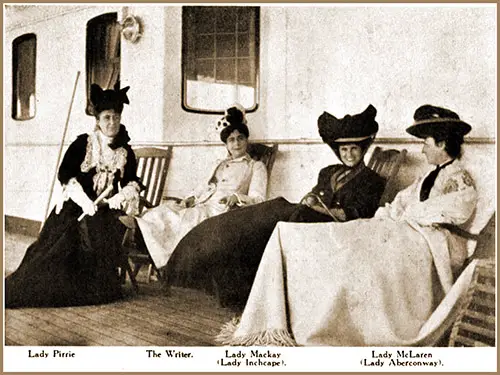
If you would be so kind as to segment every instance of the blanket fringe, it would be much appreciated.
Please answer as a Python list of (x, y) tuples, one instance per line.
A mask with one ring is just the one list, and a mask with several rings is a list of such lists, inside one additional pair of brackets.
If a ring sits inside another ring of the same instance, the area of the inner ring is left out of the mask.
[(215, 340), (218, 344), (236, 346), (298, 346), (288, 331), (280, 329), (269, 330), (241, 336), (234, 336), (240, 322), (239, 316), (224, 324), (219, 334), (216, 336)]

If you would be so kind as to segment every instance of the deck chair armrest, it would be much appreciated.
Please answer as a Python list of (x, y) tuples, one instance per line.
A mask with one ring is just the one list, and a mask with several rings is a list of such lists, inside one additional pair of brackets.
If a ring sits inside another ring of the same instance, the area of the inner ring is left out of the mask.
[(154, 207), (148, 200), (142, 197), (140, 197), (139, 207), (139, 211), (142, 212), (144, 208), (145, 208), (149, 209)]
[(169, 196), (166, 196), (161, 199), (167, 201), (170, 200), (177, 202), (175, 203), (180, 203), (182, 200), (182, 198)]

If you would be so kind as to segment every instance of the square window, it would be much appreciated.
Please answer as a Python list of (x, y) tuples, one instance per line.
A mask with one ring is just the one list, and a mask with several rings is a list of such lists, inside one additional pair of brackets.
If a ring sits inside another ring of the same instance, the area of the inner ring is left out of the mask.
[(182, 107), (188, 111), (207, 113), (223, 113), (226, 108), (235, 102), (242, 103), (248, 112), (256, 110), (258, 103), (258, 81), (257, 77), (259, 64), (259, 7), (241, 6), (183, 6), (182, 11), (182, 75), (183, 79), (182, 92)]

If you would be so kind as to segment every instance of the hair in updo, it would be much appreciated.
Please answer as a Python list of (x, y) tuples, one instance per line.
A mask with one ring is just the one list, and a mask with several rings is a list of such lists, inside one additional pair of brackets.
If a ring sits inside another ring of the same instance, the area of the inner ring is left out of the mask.
[(451, 158), (460, 158), (462, 153), (462, 144), (464, 143), (464, 139), (463, 135), (459, 134), (450, 133), (448, 134), (438, 134), (432, 135), (436, 143), (444, 142), (445, 146), (444, 149)]
[(226, 115), (220, 120), (218, 125), (222, 127), (220, 134), (220, 138), (222, 142), (226, 143), (229, 136), (231, 134), (236, 130), (237, 130), (247, 138), (249, 137), (249, 130), (246, 124), (244, 113), (236, 107), (232, 107), (226, 110)]

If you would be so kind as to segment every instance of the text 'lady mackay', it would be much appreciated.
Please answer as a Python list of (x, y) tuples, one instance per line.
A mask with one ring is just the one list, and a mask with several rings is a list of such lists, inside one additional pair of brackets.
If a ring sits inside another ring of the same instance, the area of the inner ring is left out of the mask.
[[(281, 357), (281, 353), (275, 353), (269, 350), (251, 350), (249, 356), (251, 358), (273, 358), (277, 359)], [(225, 357), (228, 358), (240, 358), (242, 359), (246, 357), (248, 353), (244, 353), (240, 350), (236, 352), (230, 352), (229, 350), (225, 350)]]

